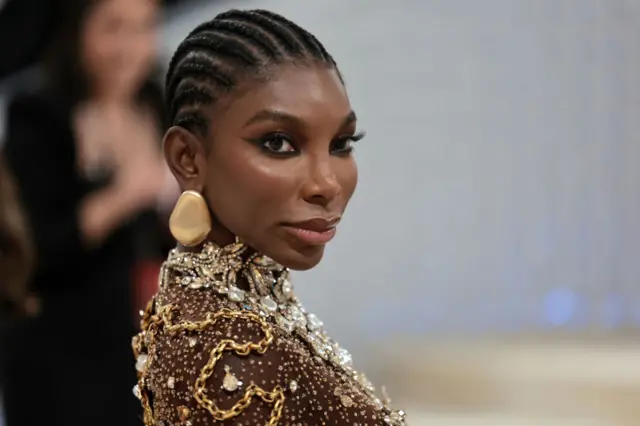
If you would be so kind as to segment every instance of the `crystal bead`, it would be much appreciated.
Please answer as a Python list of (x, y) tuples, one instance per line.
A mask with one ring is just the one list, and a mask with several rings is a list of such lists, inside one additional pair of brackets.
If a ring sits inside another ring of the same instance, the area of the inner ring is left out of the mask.
[(173, 377), (169, 377), (167, 381), (167, 385), (169, 389), (174, 389), (175, 385), (175, 378)]
[(229, 392), (233, 392), (237, 390), (241, 385), (242, 387), (242, 382), (238, 380), (236, 376), (232, 373), (230, 367), (225, 366), (226, 373), (224, 377), (222, 386), (225, 390)]
[(245, 292), (242, 290), (234, 286), (230, 287), (228, 292), (228, 296), (231, 301), (237, 302), (241, 302), (244, 300), (245, 296)]
[(271, 312), (275, 312), (277, 310), (278, 306), (276, 302), (268, 296), (266, 296), (261, 299), (261, 305), (266, 309)]
[(290, 281), (285, 279), (282, 285), (282, 292), (285, 297), (289, 298), (289, 299), (293, 297), (293, 287)]
[(346, 350), (342, 348), (338, 348), (334, 350), (334, 355), (333, 357), (335, 362), (344, 368), (349, 368), (353, 367), (353, 359), (350, 353)]
[(307, 335), (307, 339), (317, 354), (324, 359), (327, 359), (330, 351), (330, 348), (318, 335), (312, 334)]
[(289, 385), (289, 388), (292, 393), (294, 393), (298, 390), (299, 386), (297, 382), (298, 381), (292, 380)]
[(405, 420), (406, 416), (405, 412), (401, 410), (397, 411), (394, 411), (390, 413), (389, 417), (392, 422), (396, 422), (397, 423), (402, 422)]
[(307, 317), (307, 327), (310, 331), (314, 331), (319, 329), (323, 327), (323, 323), (316, 315), (312, 314), (308, 314)]
[(383, 410), (384, 406), (380, 400), (381, 399), (375, 398), (373, 401), (374, 408), (379, 411), (382, 410)]
[(267, 268), (269, 268), (275, 266), (276, 264), (273, 260), (265, 256), (258, 256), (253, 259), (252, 262), (257, 265)]
[(342, 395), (340, 398), (342, 405), (348, 408), (352, 406), (353, 406), (353, 399), (347, 395)]
[(191, 416), (191, 412), (189, 408), (185, 406), (181, 406), (177, 408), (178, 414), (178, 415), (181, 422), (187, 422), (190, 416)]
[(372, 393), (375, 392), (375, 386), (368, 379), (364, 374), (360, 373), (356, 374), (356, 379), (367, 391)]
[(191, 277), (183, 277), (180, 282), (180, 283), (182, 286), (186, 286), (190, 284), (191, 282)]
[(197, 338), (193, 337), (191, 337), (188, 339), (189, 347), (191, 347), (192, 348), (196, 346), (198, 342)]
[(141, 394), (139, 386), (136, 384), (133, 388), (133, 393), (134, 395), (137, 399), (141, 399)]
[(148, 355), (144, 354), (140, 354), (137, 359), (136, 362), (136, 370), (141, 373), (143, 373), (146, 371), (148, 360)]
[(303, 312), (296, 306), (291, 306), (289, 310), (290, 319), (294, 322), (296, 326), (301, 328), (305, 328), (307, 324), (307, 319)]
[(294, 323), (286, 318), (282, 315), (277, 313), (276, 317), (276, 321), (279, 326), (285, 331), (290, 334), (294, 329)]
[(198, 279), (195, 279), (197, 280), (193, 280), (189, 285), (189, 288), (194, 289), (199, 289), (203, 287), (203, 281)]

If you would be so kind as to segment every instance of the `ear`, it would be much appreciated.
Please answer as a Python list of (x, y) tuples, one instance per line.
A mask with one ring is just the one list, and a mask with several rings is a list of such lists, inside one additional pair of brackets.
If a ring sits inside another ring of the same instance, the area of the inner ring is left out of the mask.
[(191, 190), (202, 193), (206, 179), (206, 154), (203, 142), (198, 139), (198, 137), (183, 127), (177, 126), (173, 126), (166, 133), (163, 142), (164, 156), (169, 167), (179, 184), (181, 191)]

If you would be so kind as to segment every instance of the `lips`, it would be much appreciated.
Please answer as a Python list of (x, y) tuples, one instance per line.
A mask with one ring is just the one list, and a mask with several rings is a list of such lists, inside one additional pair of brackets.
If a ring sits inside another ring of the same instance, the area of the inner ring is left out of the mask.
[(339, 216), (334, 218), (315, 218), (303, 221), (285, 224), (284, 228), (299, 241), (306, 245), (323, 245), (329, 242), (336, 235), (336, 226), (340, 220)]
[(293, 223), (288, 223), (287, 226), (293, 227), (301, 229), (320, 233), (325, 232), (332, 229), (336, 227), (340, 220), (339, 216), (332, 218), (327, 219), (323, 218), (315, 218), (304, 221)]

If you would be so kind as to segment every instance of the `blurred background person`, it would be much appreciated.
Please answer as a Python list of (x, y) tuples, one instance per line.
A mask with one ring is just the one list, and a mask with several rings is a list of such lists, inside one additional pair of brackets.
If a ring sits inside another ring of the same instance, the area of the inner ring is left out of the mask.
[(10, 323), (4, 353), (4, 401), (7, 426), (32, 425), (116, 425), (139, 424), (137, 406), (129, 391), (136, 375), (131, 366), (130, 339), (135, 327), (131, 317), (136, 269), (142, 259), (161, 258), (163, 232), (156, 209), (171, 189), (169, 175), (160, 154), (160, 138), (165, 125), (161, 91), (152, 77), (155, 62), (160, 6), (158, 0), (62, 0), (56, 3), (52, 35), (43, 57), (40, 82), (9, 100), (4, 153), (18, 185), (37, 258), (29, 290), (39, 298), (38, 315)]

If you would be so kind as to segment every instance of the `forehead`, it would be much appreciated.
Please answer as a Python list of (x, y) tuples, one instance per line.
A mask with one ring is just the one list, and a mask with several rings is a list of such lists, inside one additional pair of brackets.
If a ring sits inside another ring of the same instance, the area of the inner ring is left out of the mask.
[(267, 81), (250, 81), (236, 92), (231, 94), (225, 99), (221, 99), (213, 111), (215, 127), (229, 125), (235, 126), (242, 125), (257, 112), (263, 110), (275, 110), (296, 116), (310, 125), (319, 125), (340, 122), (351, 112), (351, 108), (346, 90), (336, 70), (325, 66), (295, 66), (291, 65), (274, 70), (272, 75)]

